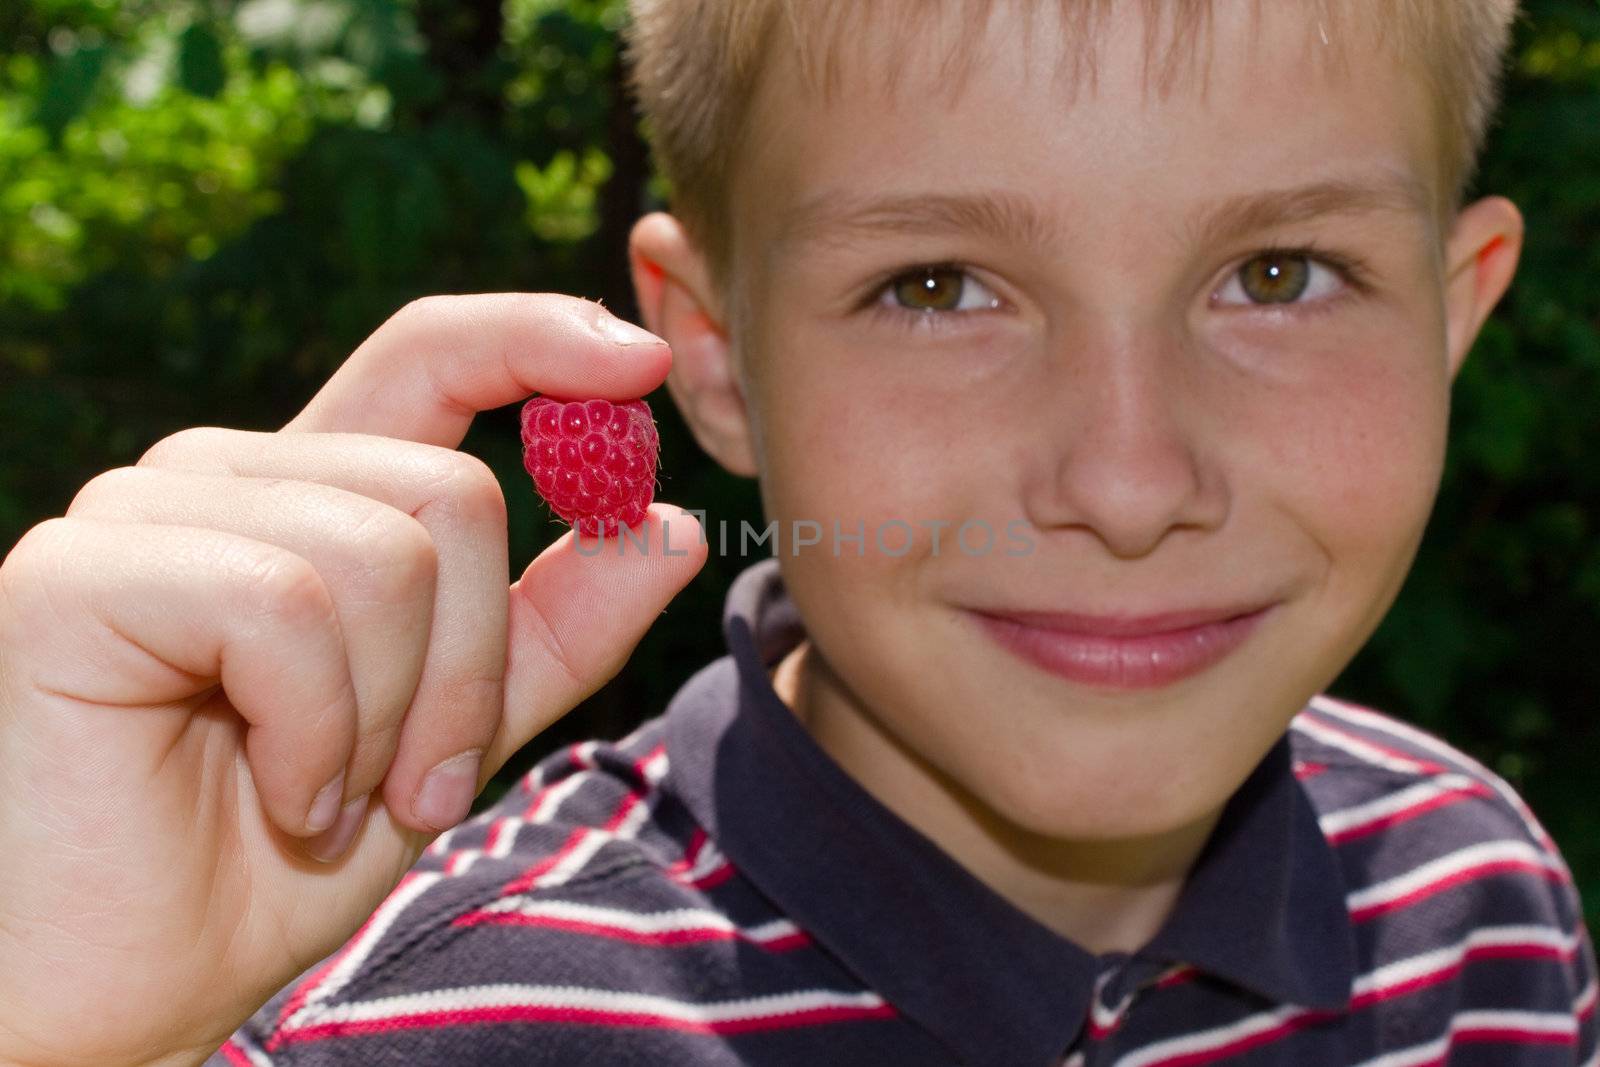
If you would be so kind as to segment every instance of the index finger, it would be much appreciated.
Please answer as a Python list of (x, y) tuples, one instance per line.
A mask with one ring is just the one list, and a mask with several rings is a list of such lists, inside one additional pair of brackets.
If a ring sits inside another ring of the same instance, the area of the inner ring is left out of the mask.
[(405, 306), (364, 341), (297, 416), (282, 428), (284, 432), (347, 432), (373, 434), (456, 449), (477, 413), (509, 404), (538, 392), (567, 397), (625, 400), (645, 395), (664, 381), (672, 359), (665, 341), (616, 317), (595, 302), (561, 294), (499, 293), (426, 297)]

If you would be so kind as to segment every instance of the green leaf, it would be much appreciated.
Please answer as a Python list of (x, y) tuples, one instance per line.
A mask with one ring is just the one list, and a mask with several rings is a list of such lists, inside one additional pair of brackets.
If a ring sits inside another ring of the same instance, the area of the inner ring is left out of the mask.
[(221, 45), (211, 28), (197, 22), (186, 28), (180, 38), (179, 51), (179, 81), (183, 88), (192, 95), (209, 98), (213, 98), (220, 94), (226, 82), (226, 72)]
[(52, 66), (34, 116), (34, 121), (49, 132), (52, 141), (58, 141), (65, 128), (84, 111), (91, 99), (106, 65), (108, 50), (105, 45), (95, 45), (76, 49), (58, 58)]

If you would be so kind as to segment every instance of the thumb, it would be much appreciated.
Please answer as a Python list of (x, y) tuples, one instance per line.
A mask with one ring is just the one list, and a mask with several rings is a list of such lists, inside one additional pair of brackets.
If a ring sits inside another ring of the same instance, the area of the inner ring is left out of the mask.
[(659, 503), (652, 505), (643, 525), (605, 538), (582, 537), (572, 530), (540, 554), (509, 589), (508, 644), (504, 710), (501, 725), (483, 763), (481, 777), (487, 779), (532, 738), (612, 678), (625, 663), (638, 642), (669, 601), (699, 572), (709, 553), (698, 521), (682, 509)]

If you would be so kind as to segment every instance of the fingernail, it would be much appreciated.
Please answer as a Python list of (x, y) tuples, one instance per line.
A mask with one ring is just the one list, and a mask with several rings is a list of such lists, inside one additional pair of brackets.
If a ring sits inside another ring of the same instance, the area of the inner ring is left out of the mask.
[(413, 814), (419, 820), (438, 830), (443, 831), (458, 824), (467, 814), (477, 791), (477, 780), (482, 753), (482, 749), (474, 749), (460, 754), (437, 765), (428, 774), (413, 803)]
[(308, 840), (305, 846), (308, 853), (320, 862), (331, 863), (343, 854), (353, 839), (361, 824), (368, 805), (369, 794), (364, 794), (343, 806), (332, 826), (321, 834)]
[(599, 330), (605, 338), (621, 346), (641, 345), (661, 345), (665, 343), (662, 339), (642, 328), (602, 310), (598, 320)]
[(338, 774), (318, 792), (309, 810), (306, 820), (306, 830), (312, 834), (318, 834), (328, 829), (333, 823), (339, 811), (342, 798), (342, 790), (345, 778), (345, 771), (342, 767)]

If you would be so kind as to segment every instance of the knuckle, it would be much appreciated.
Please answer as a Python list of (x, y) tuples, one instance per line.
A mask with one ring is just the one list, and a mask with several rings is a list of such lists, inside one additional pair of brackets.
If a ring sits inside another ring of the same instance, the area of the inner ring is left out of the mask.
[(577, 692), (588, 693), (591, 689), (587, 674), (577, 664), (567, 645), (542, 609), (531, 598), (527, 601), (531, 609), (528, 616), (534, 624), (534, 637), (542, 648), (547, 660), (555, 669), (560, 677), (561, 684)]
[(431, 591), (436, 579), (438, 564), (437, 549), (430, 534), (419, 521), (393, 508), (375, 507), (352, 531), (345, 547), (359, 567), (360, 580), (373, 599), (383, 603), (404, 602), (418, 595), (419, 590)]
[(31, 632), (37, 637), (38, 628), (26, 621), (34, 612), (48, 567), (41, 565), (53, 556), (55, 551), (50, 544), (61, 535), (55, 525), (69, 520), (52, 518), (27, 530), (0, 562), (0, 649), (20, 647), (22, 633)]
[(246, 569), (245, 592), (254, 611), (266, 619), (290, 627), (337, 625), (336, 609), (330, 592), (320, 574), (310, 562), (288, 551), (269, 548)]
[(75, 523), (64, 517), (52, 517), (28, 529), (0, 562), (0, 584), (9, 593), (29, 586), (40, 576), (58, 565), (58, 561), (70, 555)]
[(507, 508), (503, 490), (493, 470), (481, 459), (465, 453), (451, 452), (444, 462), (444, 469), (436, 480), (438, 491), (451, 509), (476, 525), (486, 525), (498, 528), (504, 527), (507, 520)]
[(391, 318), (391, 322), (398, 324), (411, 324), (430, 321), (440, 316), (450, 306), (452, 298), (447, 296), (431, 294), (414, 298), (399, 308)]
[(133, 467), (118, 467), (100, 473), (80, 488), (67, 508), (66, 515), (76, 517), (86, 512), (105, 507), (109, 501), (136, 491), (138, 487), (145, 485), (145, 472)]
[(135, 465), (139, 467), (176, 467), (188, 462), (192, 463), (196, 457), (208, 455), (216, 451), (220, 445), (219, 438), (225, 431), (215, 427), (189, 427), (161, 439), (144, 452)]

